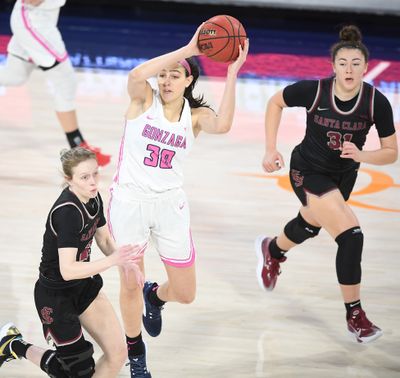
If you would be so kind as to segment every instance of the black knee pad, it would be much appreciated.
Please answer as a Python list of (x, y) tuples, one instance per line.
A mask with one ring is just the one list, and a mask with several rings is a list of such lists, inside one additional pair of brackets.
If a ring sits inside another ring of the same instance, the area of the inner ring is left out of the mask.
[(54, 350), (46, 350), (44, 354), (41, 359), (40, 366), (41, 369), (51, 378), (68, 378), (68, 376), (63, 370), (57, 358), (57, 352)]
[(46, 351), (41, 362), (41, 368), (52, 378), (88, 378), (92, 377), (95, 371), (95, 363), (92, 357), (94, 352), (92, 343), (82, 339), (76, 343), (79, 343), (79, 349), (76, 349), (76, 345), (70, 346), (73, 348), (66, 347), (62, 347), (55, 351)]
[(317, 236), (321, 228), (322, 227), (317, 227), (310, 224), (304, 220), (300, 213), (298, 213), (297, 217), (288, 222), (284, 229), (285, 234), (288, 239), (297, 244), (300, 244), (306, 240), (313, 237)]
[(360, 227), (354, 227), (345, 231), (338, 236), (337, 236), (335, 240), (338, 245), (338, 249), (336, 259), (336, 268), (338, 280), (339, 283), (345, 285), (353, 285), (361, 283), (361, 260), (363, 245), (363, 234)]
[(94, 374), (95, 368), (95, 363), (93, 357), (94, 350), (93, 349), (93, 345), (89, 342), (83, 339), (80, 340), (85, 342), (84, 343), (79, 351), (70, 352), (66, 350), (61, 351), (57, 354), (57, 358), (64, 370), (68, 373), (70, 377), (83, 378), (90, 378)]

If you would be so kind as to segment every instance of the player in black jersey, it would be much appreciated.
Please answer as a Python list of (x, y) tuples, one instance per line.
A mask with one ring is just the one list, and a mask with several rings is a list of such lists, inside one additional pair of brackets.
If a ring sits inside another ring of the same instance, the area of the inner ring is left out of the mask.
[[(109, 300), (102, 291), (102, 277), (98, 274), (113, 266), (122, 266), (139, 272), (138, 263), (142, 259), (144, 246), (128, 245), (117, 248), (109, 233), (103, 213), (103, 204), (98, 189), (98, 164), (94, 153), (81, 147), (64, 151), (61, 158), (67, 185), (50, 210), (43, 239), (42, 257), (39, 269), (40, 274), (35, 286), (35, 303), (43, 328), (45, 338), (55, 346), (55, 350), (44, 349), (25, 342), (17, 328), (10, 322), (0, 329), (0, 366), (6, 361), (24, 357), (36, 364), (51, 377), (116, 377), (127, 357), (123, 330)], [(104, 354), (95, 364), (93, 357), (93, 345), (84, 338), (82, 327), (86, 330), (100, 346)], [(92, 262), (90, 258), (93, 238), (106, 257)], [(138, 284), (143, 286), (143, 277), (137, 274)]]
[[(298, 244), (317, 235), (322, 227), (329, 233), (338, 245), (336, 260), (336, 272), (345, 304), (348, 330), (358, 342), (369, 342), (379, 337), (383, 332), (368, 320), (361, 306), (360, 297), (361, 267), (361, 257), (363, 245), (363, 234), (356, 216), (346, 203), (351, 193), (357, 177), (357, 172), (361, 162), (379, 165), (391, 164), (397, 160), (398, 150), (391, 106), (385, 96), (362, 79), (367, 70), (369, 52), (361, 40), (361, 33), (357, 27), (351, 25), (343, 28), (340, 32), (340, 41), (331, 47), (331, 54), (334, 77), (316, 81), (301, 81), (288, 86), (274, 95), (269, 101), (265, 117), (266, 131), (266, 151), (263, 162), (264, 169), (269, 173), (280, 169), (284, 164), (282, 155), (278, 151), (276, 145), (278, 129), (283, 108), (297, 106), (305, 107), (307, 111), (307, 124), (305, 138), (292, 152), (290, 166), (290, 182), (302, 205), (296, 218), (287, 223), (282, 233), (277, 238), (257, 237), (255, 245), (258, 258), (257, 276), (261, 287), (266, 290), (272, 290), (275, 286), (280, 270), (280, 264), (286, 260), (286, 252)], [(380, 148), (373, 151), (362, 151), (367, 135), (372, 124), (376, 127), (380, 140)]]

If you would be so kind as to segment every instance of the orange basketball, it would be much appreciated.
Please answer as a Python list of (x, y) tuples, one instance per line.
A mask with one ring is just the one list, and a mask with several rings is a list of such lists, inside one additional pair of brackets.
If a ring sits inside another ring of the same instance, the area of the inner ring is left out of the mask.
[(220, 62), (228, 62), (236, 60), (239, 54), (239, 43), (243, 48), (246, 37), (247, 38), (245, 30), (242, 24), (234, 17), (227, 15), (218, 15), (211, 18), (205, 22), (199, 33), (198, 40), (198, 46), (200, 51), (213, 60)]

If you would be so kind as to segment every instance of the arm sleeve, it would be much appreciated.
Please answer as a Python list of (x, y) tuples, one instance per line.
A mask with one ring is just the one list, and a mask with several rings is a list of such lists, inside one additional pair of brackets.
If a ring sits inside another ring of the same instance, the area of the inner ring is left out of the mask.
[(52, 220), (53, 226), (57, 234), (57, 244), (58, 248), (78, 248), (79, 244), (80, 232), (82, 228), (82, 217), (78, 209), (71, 205), (66, 205), (56, 210), (52, 215)]
[(310, 109), (314, 102), (318, 87), (318, 81), (314, 80), (303, 80), (288, 86), (284, 88), (283, 93), (283, 97), (285, 102), (287, 106), (292, 107), (305, 107), (306, 109)]
[(103, 227), (107, 223), (105, 218), (104, 215), (103, 201), (101, 197), (100, 193), (98, 193), (99, 199), (100, 208), (99, 213), (100, 218), (99, 222), (97, 226), (98, 228)]
[(374, 121), (379, 137), (384, 138), (392, 135), (395, 133), (395, 129), (393, 117), (393, 113), (392, 108), (387, 98), (379, 91), (375, 89), (374, 108)]

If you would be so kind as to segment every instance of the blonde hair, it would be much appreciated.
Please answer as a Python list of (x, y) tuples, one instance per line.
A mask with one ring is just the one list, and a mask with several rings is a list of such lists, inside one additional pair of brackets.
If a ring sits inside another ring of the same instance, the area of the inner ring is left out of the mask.
[(60, 151), (60, 158), (62, 165), (62, 169), (64, 174), (68, 179), (72, 179), (73, 173), (73, 169), (82, 162), (88, 160), (93, 159), (97, 160), (95, 153), (89, 150), (82, 147), (75, 147), (71, 149), (64, 149)]

